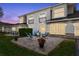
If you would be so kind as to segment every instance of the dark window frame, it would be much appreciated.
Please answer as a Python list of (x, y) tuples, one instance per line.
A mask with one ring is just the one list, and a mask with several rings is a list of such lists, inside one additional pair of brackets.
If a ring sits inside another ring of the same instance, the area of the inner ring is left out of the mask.
[(30, 19), (32, 20), (28, 20), (28, 24), (34, 24), (34, 19)]
[(39, 23), (40, 23), (44, 22), (40, 20), (43, 19), (47, 20), (47, 17), (42, 17), (40, 18), (39, 19)]

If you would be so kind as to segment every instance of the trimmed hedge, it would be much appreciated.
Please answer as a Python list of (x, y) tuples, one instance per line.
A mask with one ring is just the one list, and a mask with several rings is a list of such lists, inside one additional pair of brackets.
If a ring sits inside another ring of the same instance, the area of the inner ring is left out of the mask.
[(27, 36), (28, 33), (29, 35), (29, 32), (32, 36), (32, 28), (21, 28), (20, 30), (19, 28), (19, 33), (21, 37)]

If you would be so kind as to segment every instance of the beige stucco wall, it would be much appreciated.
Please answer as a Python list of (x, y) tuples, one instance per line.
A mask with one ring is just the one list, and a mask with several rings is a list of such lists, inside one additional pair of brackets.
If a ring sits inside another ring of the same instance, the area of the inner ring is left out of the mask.
[(49, 34), (54, 34), (61, 35), (65, 35), (67, 33), (65, 32), (66, 24), (64, 23), (51, 23), (49, 26)]
[(74, 24), (74, 34), (75, 36), (79, 36), (79, 22), (75, 23)]

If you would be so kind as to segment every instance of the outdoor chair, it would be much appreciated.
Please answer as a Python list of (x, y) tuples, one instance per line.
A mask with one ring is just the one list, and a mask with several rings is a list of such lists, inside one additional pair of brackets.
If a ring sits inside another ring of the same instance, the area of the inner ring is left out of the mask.
[(38, 37), (40, 37), (40, 32), (37, 32), (36, 35)]
[(27, 34), (26, 32), (28, 39), (32, 40), (32, 38), (33, 38), (31, 34), (29, 33)]
[(42, 34), (42, 38), (43, 36), (46, 40), (48, 36), (48, 35), (47, 31), (45, 34)]

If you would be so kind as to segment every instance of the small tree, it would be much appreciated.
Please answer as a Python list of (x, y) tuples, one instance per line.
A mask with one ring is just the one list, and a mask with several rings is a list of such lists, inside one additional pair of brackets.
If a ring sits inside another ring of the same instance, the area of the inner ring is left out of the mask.
[(0, 18), (2, 18), (4, 14), (3, 15), (3, 10), (0, 6)]

